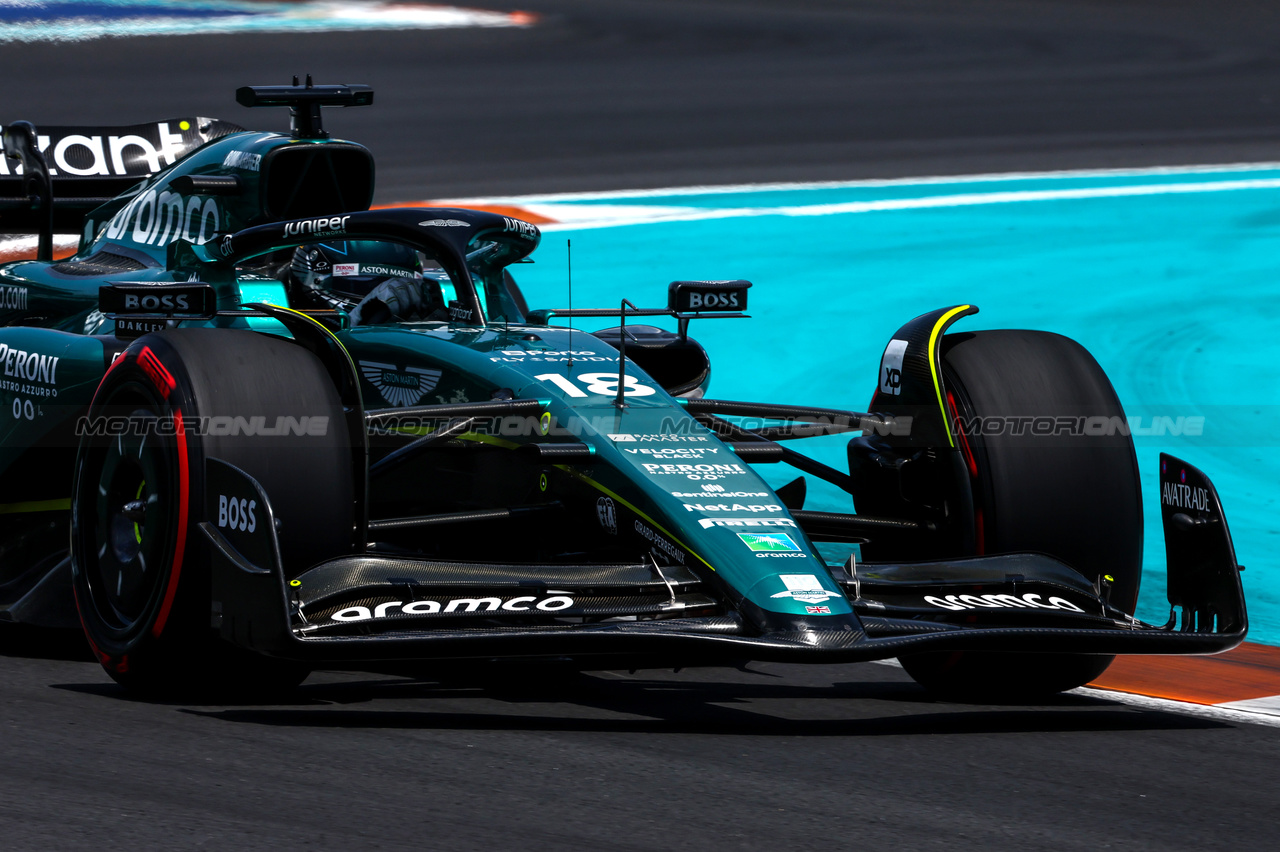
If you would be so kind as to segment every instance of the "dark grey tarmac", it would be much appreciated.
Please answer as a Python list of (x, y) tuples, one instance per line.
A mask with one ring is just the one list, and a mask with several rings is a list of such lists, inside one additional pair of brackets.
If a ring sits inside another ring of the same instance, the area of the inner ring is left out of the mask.
[(1071, 694), (1043, 707), (934, 703), (897, 668), (871, 664), (830, 667), (754, 665), (748, 669), (530, 676), (520, 684), (453, 685), (378, 676), (325, 673), (313, 675), (292, 704), (259, 707), (136, 702), (104, 678), (95, 663), (14, 657), (0, 660), (6, 699), (0, 714), (0, 821), (7, 849), (618, 849), (714, 848), (751, 850), (910, 849), (1162, 850), (1270, 848), (1276, 793), (1269, 774), (1280, 758), (1280, 730), (1149, 711)]
[(249, 83), (276, 83), (309, 72), (324, 81), (366, 82), (377, 89), (376, 107), (331, 112), (329, 128), (370, 146), (380, 165), (379, 200), (787, 180), (814, 180), (1063, 168), (1280, 160), (1280, 4), (1260, 0), (793, 0), (485, 0), (487, 8), (526, 9), (541, 15), (536, 28), (281, 36), (272, 34), (94, 41), (72, 46), (3, 44), (0, 77), (6, 83), (0, 122), (21, 118), (50, 124), (139, 122), (194, 113), (265, 127), (287, 126), (283, 110), (252, 113), (234, 104), (233, 89)]
[[(156, 704), (130, 700), (74, 642), (0, 630), (0, 843), (6, 849), (921, 849), (1273, 849), (1280, 729), (1146, 710), (1077, 695), (1035, 707), (936, 704), (893, 666), (787, 667), (581, 676), (532, 675), (506, 687), (319, 672), (288, 706)], [(250, 113), (233, 104), (234, 87), (310, 72), (323, 81), (367, 82), (378, 89), (375, 108), (329, 112), (331, 130), (370, 145), (380, 161), (379, 200), (789, 180), (826, 180), (1019, 170), (1280, 160), (1280, 5), (1239, 0), (1020, 0), (788, 0), (475, 0), (491, 8), (525, 8), (542, 16), (535, 29), (117, 40), (62, 46), (3, 44), (1, 121), (121, 124), (196, 113), (267, 127), (285, 126), (284, 112)]]

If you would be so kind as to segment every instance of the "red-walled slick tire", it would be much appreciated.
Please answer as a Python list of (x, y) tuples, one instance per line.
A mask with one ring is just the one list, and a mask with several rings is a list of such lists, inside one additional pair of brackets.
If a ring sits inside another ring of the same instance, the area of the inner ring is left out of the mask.
[[(294, 688), (306, 675), (305, 667), (236, 649), (219, 638), (211, 620), (211, 553), (198, 525), (205, 517), (205, 459), (217, 458), (235, 465), (262, 484), (273, 506), (285, 571), (298, 571), (325, 558), (350, 552), (353, 514), (350, 446), (341, 404), (318, 358), (287, 340), (228, 328), (161, 331), (138, 339), (111, 366), (94, 396), (77, 456), (72, 505), (73, 582), (80, 619), (95, 654), (111, 677), (132, 690), (168, 694), (197, 692), (225, 696)], [(325, 418), (324, 434), (269, 434), (272, 429), (240, 428), (234, 424), (275, 424), (279, 418)]]

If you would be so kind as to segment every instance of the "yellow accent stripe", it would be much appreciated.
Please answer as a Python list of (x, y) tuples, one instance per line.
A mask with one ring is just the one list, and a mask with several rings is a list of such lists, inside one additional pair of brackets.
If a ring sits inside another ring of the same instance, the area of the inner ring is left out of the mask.
[[(494, 436), (477, 433), (468, 432), (453, 436), (453, 440), (469, 441), (491, 445), (507, 449), (514, 449), (520, 446), (519, 444)], [(415, 435), (423, 437), (433, 434), (439, 430), (433, 427), (398, 427), (387, 431), (406, 436)]]
[[(713, 571), (717, 570), (695, 551), (644, 512), (622, 497), (593, 479), (585, 476), (567, 465), (552, 465), (556, 468), (597, 489), (637, 514), (657, 530), (687, 551)], [(519, 447), (519, 444), (498, 437), (476, 433), (465, 433), (456, 437), (457, 439), (484, 443), (509, 449)]]
[(713, 571), (717, 570), (695, 551), (634, 505), (606, 487), (592, 479), (584, 476), (566, 465), (554, 465), (559, 469), (602, 492), (631, 510), (642, 518), (664, 535), (687, 551)]
[[(334, 342), (347, 361), (353, 376), (359, 376), (354, 360), (340, 339), (324, 324), (302, 312), (288, 307), (275, 305), (266, 305), (271, 309), (287, 312), (297, 316), (313, 324), (318, 328)], [(355, 387), (358, 398), (360, 396), (358, 380)], [(361, 399), (361, 405), (363, 408), (363, 400)], [(266, 303), (255, 303), (261, 305)], [(270, 310), (264, 312), (270, 313)]]
[(457, 439), (487, 444), (507, 449), (514, 449), (520, 446), (518, 443), (494, 436), (488, 435), (481, 433), (474, 433), (468, 432), (454, 437)]
[(34, 501), (4, 504), (0, 504), (0, 514), (8, 514), (71, 510), (71, 498), (63, 498), (54, 500)]
[(949, 311), (937, 320), (931, 332), (928, 345), (928, 357), (935, 390), (943, 419), (944, 429), (951, 447), (955, 446), (947, 421), (947, 410), (943, 398), (936, 356), (936, 343), (939, 335), (953, 317), (970, 309), (970, 305), (962, 305)]

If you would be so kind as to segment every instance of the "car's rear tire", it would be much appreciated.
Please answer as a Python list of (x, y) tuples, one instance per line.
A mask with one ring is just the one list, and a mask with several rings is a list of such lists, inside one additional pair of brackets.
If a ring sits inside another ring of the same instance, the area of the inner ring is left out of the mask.
[[(1005, 424), (1001, 434), (966, 434), (960, 444), (971, 474), (978, 553), (1034, 551), (1055, 555), (1091, 579), (1104, 574), (1112, 577), (1110, 602), (1130, 614), (1135, 608), (1141, 576), (1143, 524), (1136, 454), (1127, 430), (1114, 428), (1125, 423), (1122, 406), (1103, 370), (1083, 347), (1066, 337), (1039, 331), (1002, 330), (948, 335), (942, 344), (942, 368), (952, 414), (972, 423), (975, 417)], [(1076, 688), (1100, 676), (1114, 658), (1106, 655), (939, 652), (902, 656), (902, 667), (918, 682), (935, 693), (969, 698), (1028, 699)], [(1034, 422), (1024, 418), (1051, 418), (1052, 434), (1042, 435)], [(1073, 418), (1090, 428), (1072, 430), (1061, 418)]]
[[(105, 433), (81, 436), (72, 503), (73, 582), (80, 619), (93, 651), (110, 676), (129, 689), (167, 695), (205, 694), (222, 698), (253, 696), (293, 689), (308, 675), (305, 666), (244, 651), (220, 640), (211, 623), (211, 552), (197, 525), (205, 518), (205, 459), (220, 458), (256, 478), (271, 499), (286, 574), (350, 549), (353, 511), (350, 444), (340, 401), (321, 363), (311, 352), (282, 339), (236, 330), (193, 329), (148, 335), (134, 342), (110, 368), (95, 394), (86, 423), (107, 417)], [(279, 418), (327, 418), (325, 434), (268, 434)]]

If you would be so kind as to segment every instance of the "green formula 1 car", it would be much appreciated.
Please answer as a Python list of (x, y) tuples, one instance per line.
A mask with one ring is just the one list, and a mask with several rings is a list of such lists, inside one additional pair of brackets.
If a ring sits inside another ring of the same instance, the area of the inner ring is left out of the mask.
[[(370, 208), (375, 170), (368, 150), (325, 134), (319, 108), (371, 103), (367, 87), (295, 85), (239, 89), (241, 104), (291, 108), (291, 133), (250, 132), (202, 117), (123, 129), (4, 127), (0, 228), (37, 235), (35, 258), (0, 265), (0, 620), (82, 628), (107, 672), (125, 686), (154, 692), (195, 687), (225, 692), (293, 687), (314, 667), (419, 671), (499, 660), (555, 661), (582, 669), (735, 664), (751, 660), (828, 663), (896, 657), (926, 687), (948, 693), (1027, 695), (1068, 689), (1090, 681), (1119, 653), (1213, 654), (1241, 643), (1248, 626), (1237, 566), (1220, 500), (1206, 476), (1186, 462), (1163, 456), (1160, 495), (1168, 553), (1170, 623), (1152, 626), (1134, 619), (1143, 550), (1138, 468), (1119, 400), (1094, 358), (1068, 338), (1037, 331), (951, 332), (972, 305), (924, 312), (890, 336), (868, 412), (708, 399), (709, 356), (687, 333), (691, 320), (743, 315), (751, 285), (744, 281), (675, 281), (662, 308), (530, 309), (508, 270), (538, 247), (540, 230), (522, 220), (472, 209)], [(309, 301), (279, 270), (303, 248), (355, 241), (398, 246), (414, 256), (415, 313), (375, 290), (354, 310)], [(848, 431), (848, 469), (838, 471), (791, 449), (800, 438)], [(857, 514), (805, 510), (805, 475), (849, 492)], [(556, 324), (572, 316), (617, 317), (618, 327), (588, 335)], [(803, 475), (775, 490), (756, 471), (765, 464), (791, 465)], [(55, 261), (53, 234), (79, 234), (76, 253)], [(677, 318), (677, 333), (636, 323), (657, 315)]]

